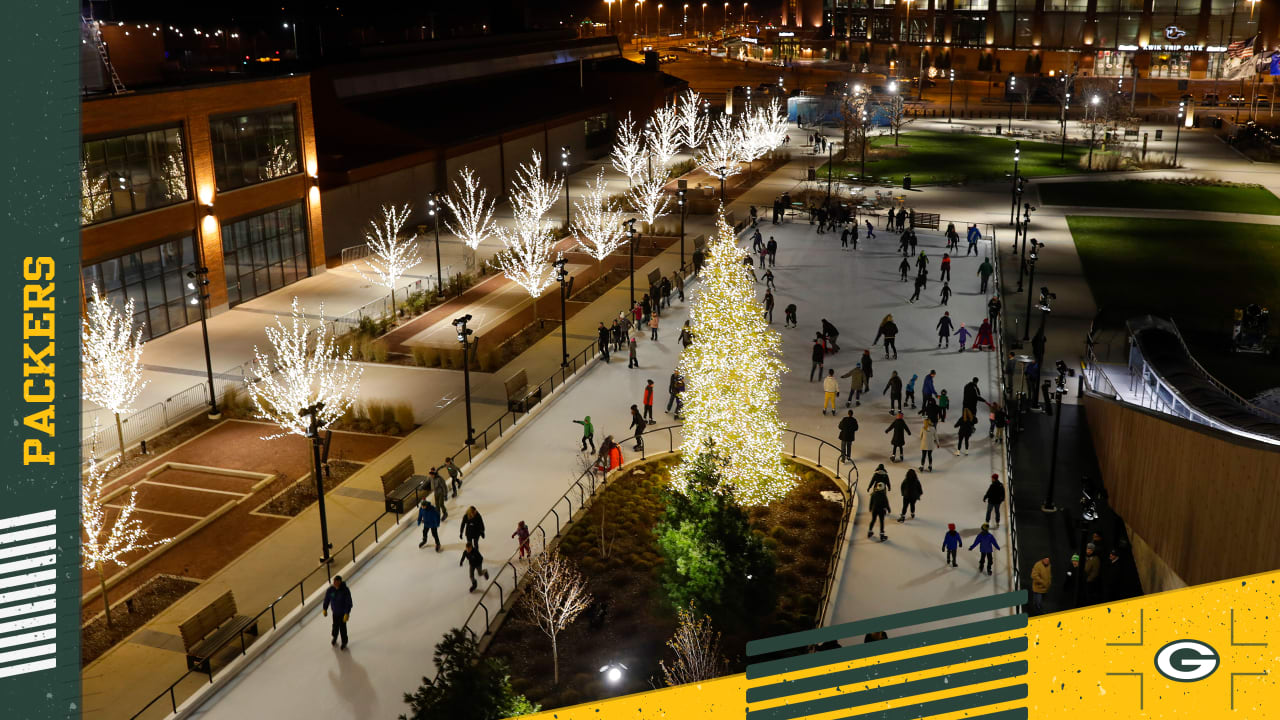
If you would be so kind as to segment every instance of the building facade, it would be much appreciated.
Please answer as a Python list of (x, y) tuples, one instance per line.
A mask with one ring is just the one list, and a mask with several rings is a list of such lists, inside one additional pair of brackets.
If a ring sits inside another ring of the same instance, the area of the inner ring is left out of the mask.
[(201, 266), (208, 268), (209, 308), (216, 313), (323, 270), (325, 263), (315, 142), (308, 75), (293, 76), (85, 98), (82, 108), (81, 213), (82, 279), (86, 295), (93, 285), (120, 307), (133, 299), (136, 324), (143, 326), (145, 338), (157, 337), (200, 319), (187, 273)]

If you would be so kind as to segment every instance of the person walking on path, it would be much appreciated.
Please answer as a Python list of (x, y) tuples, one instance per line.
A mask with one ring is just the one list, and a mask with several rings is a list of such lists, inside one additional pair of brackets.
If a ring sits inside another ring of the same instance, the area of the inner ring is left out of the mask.
[(939, 320), (936, 326), (938, 333), (938, 348), (943, 348), (945, 344), (949, 349), (949, 339), (952, 333), (953, 326), (953, 322), (949, 315), (949, 311), (945, 311), (943, 316)]
[(865, 375), (862, 369), (861, 361), (847, 373), (841, 376), (841, 378), (851, 378), (850, 383), (850, 389), (847, 398), (846, 407), (860, 406), (860, 398), (865, 382)]
[(518, 546), (519, 558), (531, 561), (530, 532), (524, 520), (520, 520), (515, 531), (513, 532), (511, 537), (518, 539)]
[(896, 336), (898, 332), (898, 325), (894, 322), (892, 314), (887, 314), (880, 325), (872, 345), (874, 345), (882, 336), (884, 340), (885, 359), (890, 359), (890, 351), (892, 351), (892, 359), (897, 359), (898, 354), (896, 348)]
[(647, 427), (647, 423), (641, 414), (637, 406), (633, 404), (630, 408), (631, 414), (631, 421), (629, 427), (634, 429), (634, 437), (635, 443), (632, 450), (639, 451), (643, 450), (643, 439), (642, 435)]
[(838, 436), (841, 446), (842, 459), (847, 462), (851, 461), (851, 450), (858, 428), (858, 424), (853, 414), (853, 410), (848, 410), (845, 418), (842, 418), (838, 425)]
[(655, 314), (651, 316), (649, 323), (649, 327), (651, 331), (651, 341), (658, 341), (659, 320), (659, 316)]
[(985, 295), (988, 291), (988, 285), (990, 278), (995, 271), (989, 259), (984, 258), (983, 262), (978, 269), (977, 274), (980, 278), (980, 293)]
[(961, 323), (958, 330), (954, 333), (958, 338), (958, 352), (964, 352), (966, 348), (965, 347), (971, 334), (970, 332), (966, 327), (964, 323)]
[(943, 306), (947, 306), (952, 292), (947, 282), (944, 282), (940, 293), (940, 304)]
[(1043, 613), (1043, 597), (1049, 592), (1052, 585), (1052, 576), (1051, 561), (1049, 557), (1045, 557), (1033, 566), (1031, 573), (1032, 588), (1031, 593), (1032, 605), (1037, 613)]
[(943, 256), (940, 262), (940, 270), (939, 281), (947, 281), (950, 279), (951, 263), (951, 258), (949, 254), (944, 252)]
[(918, 374), (913, 374), (907, 383), (904, 388), (904, 403), (909, 403), (911, 408), (916, 408), (915, 387), (915, 383), (918, 378)]
[(991, 324), (989, 319), (984, 319), (978, 331), (976, 340), (973, 347), (975, 351), (985, 349), (994, 351), (995, 349)]
[(596, 448), (593, 437), (594, 435), (594, 429), (591, 421), (591, 417), (588, 415), (581, 420), (573, 420), (574, 423), (579, 424), (583, 426), (583, 434), (582, 439), (581, 452), (586, 452), (589, 443), (593, 454), (596, 452)]
[(955, 523), (949, 523), (947, 532), (943, 535), (942, 548), (945, 554), (944, 566), (957, 567), (956, 558), (956, 554), (963, 541), (961, 535), (957, 532)]
[(434, 498), (435, 504), (439, 510), (441, 522), (447, 521), (448, 514), (446, 504), (448, 497), (448, 488), (445, 482), (438, 472), (435, 472), (435, 468), (432, 467), (428, 475), (430, 485)]
[(971, 552), (975, 547), (979, 548), (980, 558), (978, 569), (980, 574), (983, 570), (985, 565), (986, 573), (992, 576), (993, 568), (993, 551), (1001, 549), (1000, 548), (994, 536), (990, 533), (988, 524), (984, 523), (980, 531), (969, 548)]
[(914, 470), (908, 469), (900, 488), (902, 499), (902, 505), (898, 522), (904, 523), (909, 511), (911, 520), (915, 518), (916, 503), (923, 496), (923, 490), (918, 476)]
[(489, 574), (487, 570), (483, 569), (483, 557), (478, 548), (468, 542), (459, 563), (460, 568), (464, 563), (469, 563), (468, 568), (470, 583), (470, 592), (474, 592), (477, 588), (477, 575), (482, 576), (485, 580), (489, 580)]
[(882, 396), (888, 394), (890, 398), (890, 413), (902, 410), (902, 397), (903, 383), (897, 371), (892, 371), (891, 376), (882, 392)]
[(417, 524), (422, 526), (422, 540), (417, 547), (421, 548), (425, 546), (430, 536), (434, 538), (436, 552), (441, 552), (441, 545), (438, 533), (438, 529), (440, 522), (440, 512), (427, 498), (423, 498), (420, 504), (417, 520)]
[(921, 445), (921, 458), (920, 471), (927, 471), (932, 472), (932, 466), (933, 452), (937, 446), (937, 435), (936, 426), (927, 418), (923, 424), (920, 435)]
[(922, 291), (925, 287), (927, 281), (926, 274), (922, 272), (916, 276), (914, 281), (913, 292), (909, 299), (909, 303), (915, 303), (920, 297)]
[(610, 334), (609, 330), (602, 321), (597, 329), (598, 341), (603, 360), (607, 363), (609, 362), (609, 354), (610, 350), (609, 346)]
[(970, 410), (964, 410), (961, 416), (954, 425), (958, 430), (957, 446), (954, 454), (957, 456), (963, 454), (967, 456), (970, 445), (970, 439), (974, 433), (976, 424), (976, 419)]
[(1084, 577), (1087, 602), (1092, 604), (1100, 601), (1103, 595), (1102, 586), (1102, 569), (1101, 560), (1097, 553), (1097, 545), (1091, 542), (1086, 545), (1086, 556), (1084, 562)]
[(675, 415), (679, 415), (682, 404), (679, 397), (684, 387), (684, 380), (677, 368), (672, 373), (669, 379), (669, 398), (664, 412), (671, 413), (674, 404), (676, 409)]
[(798, 312), (797, 307), (793, 302), (784, 308), (784, 327), (790, 327), (794, 328), (798, 326), (797, 313)]
[(904, 255), (904, 257), (898, 267), (900, 274), (901, 282), (908, 282), (908, 277), (911, 267), (909, 260)]
[(647, 423), (651, 425), (656, 423), (653, 417), (653, 407), (654, 381), (648, 378), (643, 394), (643, 399), (642, 403), (644, 407), (643, 416)]
[(775, 300), (771, 291), (767, 290), (764, 297), (764, 314), (768, 324), (772, 323)]
[(834, 369), (829, 369), (827, 376), (823, 380), (824, 401), (823, 410), (824, 417), (827, 413), (829, 408), (832, 416), (837, 415), (836, 406), (836, 399), (838, 396), (838, 381), (834, 375)]
[(867, 534), (868, 539), (873, 537), (876, 524), (878, 520), (880, 527), (879, 537), (881, 541), (887, 540), (884, 525), (885, 517), (891, 510), (888, 498), (888, 488), (882, 483), (877, 483), (873, 486), (869, 501), (869, 507), (871, 519)]
[(485, 528), (483, 519), (474, 506), (470, 506), (464, 515), (460, 524), (459, 539), (463, 539), (464, 535), (469, 545), (479, 549), (479, 540), (485, 537)]
[(638, 368), (637, 349), (637, 345), (634, 335), (628, 339), (628, 350), (629, 354), (628, 365), (628, 369)]
[(922, 394), (925, 401), (935, 397), (937, 393), (935, 387), (936, 370), (931, 369), (924, 379)]
[(353, 608), (353, 599), (349, 588), (344, 582), (342, 576), (338, 575), (333, 578), (332, 583), (326, 591), (322, 606), (322, 615), (328, 615), (329, 610), (333, 610), (331, 646), (336, 644), (341, 635), (341, 644), (340, 649), (345, 650), (348, 645), (348, 626), (349, 616)]
[(1000, 524), (1000, 508), (1005, 499), (1006, 495), (1005, 489), (999, 478), (999, 474), (992, 474), (990, 483), (986, 492), (983, 497), (983, 501), (987, 503), (987, 508), (984, 522), (990, 522), (994, 514), (995, 524), (998, 528)]
[(819, 332), (816, 336), (813, 344), (811, 348), (811, 359), (812, 363), (809, 381), (814, 381), (814, 372), (818, 373), (819, 378), (821, 378), (826, 354), (821, 334)]
[(450, 477), (450, 483), (452, 491), (452, 497), (456, 498), (461, 485), (462, 477), (462, 473), (459, 467), (453, 462), (452, 457), (445, 457), (443, 465)]
[(904, 460), (905, 435), (911, 434), (911, 433), (900, 411), (896, 417), (886, 429), (885, 433), (892, 432), (891, 439), (891, 461), (895, 462)]
[(870, 389), (870, 382), (872, 375), (872, 358), (868, 349), (864, 349), (860, 363), (863, 373), (864, 380), (862, 390), (869, 393)]
[(937, 405), (939, 412), (939, 420), (945, 421), (949, 406), (949, 397), (945, 389), (940, 391), (937, 400)]

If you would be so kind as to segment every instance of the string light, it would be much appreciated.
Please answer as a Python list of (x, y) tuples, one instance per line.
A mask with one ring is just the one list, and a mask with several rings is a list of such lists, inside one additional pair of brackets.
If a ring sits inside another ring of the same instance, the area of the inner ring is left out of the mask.
[(96, 283), (92, 285), (82, 332), (82, 390), (84, 398), (112, 412), (116, 420), (121, 456), (125, 449), (120, 415), (131, 410), (131, 406), (148, 383), (142, 378), (143, 327), (133, 330), (134, 302), (132, 298), (127, 301), (123, 313), (117, 311), (107, 299), (100, 296)]
[(366, 231), (365, 240), (372, 254), (364, 261), (371, 271), (372, 278), (356, 265), (357, 272), (368, 281), (387, 288), (391, 294), (392, 308), (396, 308), (395, 297), (395, 288), (399, 280), (408, 270), (421, 262), (416, 234), (406, 238), (401, 237), (401, 232), (410, 215), (411, 206), (407, 203), (398, 210), (394, 204), (382, 207), (382, 222), (370, 220), (371, 232)]
[(625, 216), (623, 209), (609, 195), (603, 167), (598, 172), (594, 183), (587, 182), (587, 192), (580, 201), (574, 203), (576, 210), (573, 226), (581, 241), (581, 247), (597, 261), (602, 261), (620, 247), (627, 236), (623, 223)]
[(665, 171), (680, 148), (681, 124), (675, 108), (669, 105), (664, 105), (656, 110), (645, 131), (646, 147), (647, 151), (652, 158), (654, 166), (660, 166)]
[(700, 95), (690, 88), (680, 100), (678, 111), (681, 127), (681, 140), (691, 151), (701, 145), (706, 134), (708, 121), (705, 111), (705, 105), (701, 102)]
[(444, 203), (449, 207), (456, 221), (456, 225), (446, 219), (446, 225), (450, 232), (461, 238), (468, 248), (474, 250), (494, 232), (493, 213), (496, 200), (489, 198), (487, 190), (480, 185), (478, 175), (465, 165), (458, 173), (462, 181), (461, 187), (457, 181), (453, 182), (454, 194), (444, 197)]
[(645, 163), (643, 137), (637, 130), (629, 112), (625, 119), (619, 123), (615, 142), (611, 152), (611, 161), (614, 168), (620, 173), (628, 177), (629, 181), (633, 181), (640, 173)]
[(533, 297), (538, 298), (555, 279), (553, 252), (556, 239), (543, 218), (559, 197), (560, 179), (553, 173), (544, 179), (542, 155), (533, 150), (531, 163), (520, 165), (517, 169), (509, 193), (514, 213), (514, 227), (496, 226), (495, 232), (504, 245), (506, 250), (496, 256), (505, 276), (523, 287)]
[(668, 212), (670, 198), (664, 190), (668, 180), (666, 165), (656, 161), (641, 166), (639, 180), (634, 183), (626, 195), (631, 207), (647, 225), (648, 230), (652, 234), (654, 221)]
[(710, 128), (706, 134), (704, 147), (695, 155), (695, 161), (702, 169), (723, 179), (740, 173), (739, 163), (746, 162), (744, 150), (744, 134), (741, 127), (734, 123), (732, 117), (726, 113), (722, 115), (710, 124)]
[(686, 380), (683, 460), (672, 475), (673, 486), (682, 490), (702, 448), (710, 448), (722, 464), (721, 478), (743, 505), (765, 504), (787, 495), (796, 480), (782, 464), (782, 428), (778, 415), (780, 374), (786, 370), (780, 359), (781, 337), (765, 323), (762, 306), (755, 300), (755, 290), (721, 206), (703, 275), (699, 296), (691, 312), (692, 344), (682, 352), (679, 367)]

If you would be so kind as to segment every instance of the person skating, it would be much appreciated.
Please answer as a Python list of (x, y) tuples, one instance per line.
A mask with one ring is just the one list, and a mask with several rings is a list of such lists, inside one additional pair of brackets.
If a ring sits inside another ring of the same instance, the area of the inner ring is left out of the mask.
[(958, 338), (958, 352), (964, 352), (966, 348), (966, 344), (971, 334), (969, 330), (966, 327), (964, 323), (960, 323), (958, 330), (954, 333)]
[(929, 260), (925, 251), (921, 251), (917, 257), (915, 262), (915, 266), (918, 272), (921, 272), (927, 270), (929, 264)]
[(970, 446), (970, 439), (974, 433), (976, 425), (976, 419), (970, 411), (964, 409), (961, 416), (954, 425), (958, 430), (957, 441), (957, 447), (954, 454), (958, 456), (962, 454), (968, 455), (968, 450)]
[(531, 561), (530, 532), (524, 520), (520, 520), (515, 531), (513, 532), (511, 537), (518, 539), (518, 546), (519, 558)]
[(873, 487), (878, 483), (884, 484), (886, 492), (891, 491), (892, 485), (888, 472), (882, 462), (874, 472), (868, 487)]
[(809, 381), (813, 382), (815, 371), (821, 379), (826, 352), (821, 333), (817, 333), (811, 351), (811, 361), (812, 363)]
[(876, 236), (874, 230), (874, 226), (869, 219), (864, 219), (867, 235), (867, 240), (874, 239)]
[(765, 271), (763, 276), (766, 286), (766, 291), (776, 290), (775, 277), (771, 269)]
[(1049, 592), (1052, 585), (1052, 576), (1051, 561), (1049, 557), (1044, 557), (1032, 567), (1031, 578), (1032, 583), (1031, 592), (1032, 605), (1037, 613), (1043, 612), (1043, 598)]
[(897, 371), (892, 371), (891, 376), (882, 392), (882, 396), (888, 394), (890, 398), (890, 414), (902, 410), (902, 397), (903, 383)]
[(448, 514), (446, 504), (448, 497), (448, 488), (444, 480), (432, 467), (428, 475), (431, 490), (433, 494), (435, 504), (439, 510), (441, 522), (447, 521)]
[(841, 249), (844, 250), (848, 248), (848, 244), (850, 232), (850, 228), (846, 227), (841, 231), (840, 239), (841, 237)]
[(958, 235), (954, 223), (949, 223), (944, 234), (947, 240), (947, 245), (948, 249), (954, 251), (958, 246)]
[(822, 333), (830, 348), (832, 353), (838, 353), (840, 348), (838, 344), (839, 330), (824, 317), (821, 321)]
[[(770, 267), (776, 266), (776, 261), (778, 244), (774, 237), (771, 235), (769, 240), (766, 244), (766, 250), (768, 254)], [(772, 278), (771, 273), (768, 277)]]
[(682, 347), (687, 349), (692, 342), (692, 335), (689, 320), (685, 320), (678, 338), (678, 342)]
[(666, 413), (671, 413), (673, 405), (677, 406), (675, 415), (679, 415), (679, 410), (683, 403), (677, 404), (679, 394), (683, 391), (683, 379), (678, 369), (675, 369), (672, 373), (669, 379), (669, 398), (665, 410)]
[(655, 314), (650, 317), (649, 326), (651, 333), (651, 341), (658, 341), (659, 321), (659, 316)]
[(909, 403), (909, 406), (914, 409), (916, 407), (915, 388), (915, 383), (918, 378), (918, 374), (913, 374), (910, 379), (906, 384), (904, 388), (904, 403)]
[(583, 434), (582, 439), (581, 452), (586, 452), (589, 443), (590, 445), (592, 454), (596, 452), (596, 448), (593, 437), (594, 435), (594, 428), (591, 421), (591, 417), (589, 415), (580, 420), (573, 420), (574, 423), (579, 424), (583, 426)]
[(973, 347), (976, 350), (986, 349), (995, 351), (995, 348), (991, 324), (989, 319), (984, 319), (981, 324)]
[(603, 360), (608, 364), (609, 358), (610, 346), (609, 348), (610, 333), (609, 329), (601, 321), (597, 330), (598, 340), (600, 350)]
[(907, 282), (911, 267), (909, 260), (904, 255), (904, 257), (898, 267), (900, 274), (901, 282)]
[(654, 381), (648, 378), (643, 394), (642, 404), (644, 408), (643, 412), (643, 416), (647, 423), (651, 425), (656, 422), (653, 417), (653, 407)]
[(872, 367), (873, 361), (868, 349), (865, 349), (859, 363), (863, 371), (864, 383), (863, 382), (862, 392), (870, 393), (870, 381), (872, 377)]
[(436, 551), (441, 552), (441, 545), (438, 533), (438, 529), (440, 522), (440, 511), (426, 498), (422, 498), (416, 523), (422, 526), (422, 540), (417, 547), (421, 548), (425, 546), (430, 536), (434, 539)]
[(949, 397), (946, 390), (944, 389), (940, 391), (937, 400), (937, 405), (939, 412), (939, 421), (945, 421), (949, 407)]
[(474, 506), (470, 506), (465, 513), (460, 524), (459, 539), (465, 537), (469, 545), (479, 549), (479, 540), (485, 537), (485, 527), (483, 519)]
[(920, 297), (922, 291), (925, 287), (927, 282), (925, 272), (917, 275), (914, 281), (913, 292), (909, 299), (909, 303), (915, 303)]
[(896, 224), (897, 231), (902, 231), (906, 225), (907, 212), (905, 208), (899, 209)]
[(845, 407), (860, 406), (860, 398), (865, 382), (865, 375), (862, 369), (861, 361), (847, 373), (841, 376), (841, 378), (851, 378), (850, 383), (850, 388)]
[(890, 208), (887, 214), (886, 219), (886, 224), (885, 229), (890, 231), (894, 230), (896, 217), (896, 213), (894, 209)]
[(858, 249), (859, 227), (856, 217), (851, 224), (851, 235), (852, 247), (855, 251)]
[(647, 427), (647, 423), (641, 414), (637, 406), (633, 404), (630, 408), (631, 416), (630, 428), (634, 429), (634, 443), (633, 450), (640, 451), (643, 449), (643, 439), (642, 435)]
[(684, 288), (684, 278), (681, 271), (684, 268), (672, 272), (672, 284), (679, 301), (683, 302), (685, 301)]
[(1000, 512), (1001, 506), (1006, 497), (1006, 491), (997, 474), (992, 474), (990, 483), (982, 499), (987, 505), (986, 515), (984, 521), (990, 522), (994, 514), (995, 526), (999, 527), (1000, 523)]
[(901, 232), (899, 239), (900, 245), (899, 243), (898, 251), (902, 253), (904, 257), (904, 259), (909, 257), (910, 249), (910, 234), (907, 232)]
[(971, 381), (965, 385), (963, 390), (962, 407), (969, 410), (977, 416), (977, 404), (979, 401), (986, 402), (981, 394), (979, 387), (979, 378), (973, 377)]
[(944, 282), (940, 294), (940, 304), (943, 306), (947, 306), (952, 292), (947, 282)]
[(700, 278), (700, 272), (704, 264), (704, 252), (700, 249), (695, 249), (692, 254), (693, 274), (694, 278)]
[(878, 520), (880, 527), (880, 541), (887, 540), (884, 525), (885, 517), (891, 510), (888, 498), (888, 492), (886, 486), (881, 483), (876, 483), (873, 487), (869, 501), (869, 507), (871, 519), (867, 535), (868, 539), (873, 537), (875, 527)]
[(935, 386), (936, 370), (931, 369), (924, 379), (922, 393), (922, 397), (926, 400), (934, 398), (937, 394)]
[(348, 643), (348, 626), (349, 616), (353, 608), (353, 599), (350, 590), (343, 580), (342, 576), (338, 575), (333, 578), (332, 583), (326, 591), (322, 606), (322, 615), (328, 616), (329, 609), (333, 611), (331, 646), (336, 644), (340, 635), (341, 639), (340, 649), (346, 650)]
[(939, 281), (947, 281), (950, 279), (951, 263), (951, 258), (949, 254), (944, 252), (943, 256), (940, 262), (940, 268)]
[(923, 424), (920, 435), (921, 445), (921, 458), (920, 471), (927, 471), (932, 472), (932, 466), (933, 452), (937, 446), (937, 433), (935, 424), (928, 419), (926, 419)]
[(637, 349), (637, 345), (634, 335), (628, 339), (628, 351), (629, 355), (628, 364), (628, 369), (638, 368)]
[(979, 548), (980, 556), (978, 571), (981, 573), (985, 567), (987, 574), (991, 575), (993, 571), (993, 551), (1001, 549), (1000, 548), (994, 536), (990, 533), (988, 524), (984, 523), (980, 531), (969, 548), (971, 552), (975, 547)]
[(977, 244), (982, 236), (976, 225), (970, 225), (970, 226), (967, 232), (967, 238), (968, 248), (966, 253), (966, 257), (970, 254), (978, 255)]
[(915, 518), (916, 503), (923, 496), (923, 490), (918, 476), (914, 470), (908, 469), (900, 488), (902, 499), (902, 505), (898, 522), (903, 523), (907, 518), (908, 512), (911, 519)]
[(937, 404), (936, 397), (930, 397), (925, 399), (918, 414), (927, 419), (936, 426), (939, 418), (940, 412)]
[(772, 323), (775, 300), (772, 292), (766, 290), (763, 303), (764, 305), (764, 314), (768, 324)]
[(855, 438), (858, 425), (852, 410), (848, 410), (845, 418), (842, 418), (838, 425), (838, 435), (841, 445), (842, 460), (851, 461), (851, 449)]
[(949, 347), (949, 339), (952, 333), (953, 326), (953, 322), (947, 310), (939, 320), (936, 326), (938, 333), (938, 348)]
[(944, 565), (948, 565), (951, 567), (957, 567), (956, 558), (956, 554), (963, 541), (961, 535), (957, 532), (955, 523), (948, 523), (948, 530), (944, 535), (942, 543), (942, 549), (945, 554)]
[(989, 415), (989, 438), (996, 443), (1003, 443), (1004, 439), (1005, 429), (1008, 422), (1008, 415), (1004, 408), (998, 403), (991, 403)]
[(826, 415), (829, 408), (832, 417), (836, 415), (836, 399), (838, 396), (838, 381), (834, 375), (834, 369), (829, 369), (826, 377), (823, 378), (824, 403), (823, 408), (823, 414)]
[(743, 263), (749, 271), (752, 277), (754, 283), (758, 283), (759, 279), (755, 271), (754, 261), (749, 254), (744, 256)]
[(459, 566), (462, 566), (464, 562), (469, 563), (468, 568), (470, 583), (470, 592), (474, 592), (477, 588), (477, 575), (482, 576), (485, 580), (489, 580), (489, 572), (482, 567), (484, 559), (478, 548), (468, 542), (460, 559)]
[(891, 313), (882, 320), (872, 344), (873, 346), (882, 336), (884, 340), (885, 359), (890, 359), (890, 353), (892, 350), (892, 359), (897, 359), (896, 340), (896, 336), (898, 332), (898, 326), (894, 321)]
[(798, 326), (797, 314), (798, 310), (796, 304), (790, 303), (784, 309), (784, 327), (790, 327), (794, 328)]
[(993, 296), (988, 302), (988, 318), (991, 320), (993, 332), (998, 329), (999, 320), (1002, 307), (1002, 303), (998, 296)]
[(984, 258), (983, 262), (979, 267), (977, 274), (980, 278), (981, 282), (980, 287), (980, 293), (986, 294), (988, 290), (988, 285), (990, 278), (995, 271), (989, 259)]
[(452, 457), (445, 457), (443, 466), (449, 475), (452, 492), (452, 496), (456, 498), (461, 485), (463, 475), (459, 467), (453, 462)]
[(886, 433), (892, 432), (891, 439), (891, 461), (901, 461), (904, 459), (905, 435), (911, 435), (911, 433), (900, 411), (884, 432)]

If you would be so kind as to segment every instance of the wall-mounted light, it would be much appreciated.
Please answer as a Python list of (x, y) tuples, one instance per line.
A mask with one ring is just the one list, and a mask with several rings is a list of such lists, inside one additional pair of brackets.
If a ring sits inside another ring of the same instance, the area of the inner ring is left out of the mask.
[(215, 207), (211, 204), (204, 204), (201, 206), (204, 212), (205, 216), (213, 216), (215, 213)]

